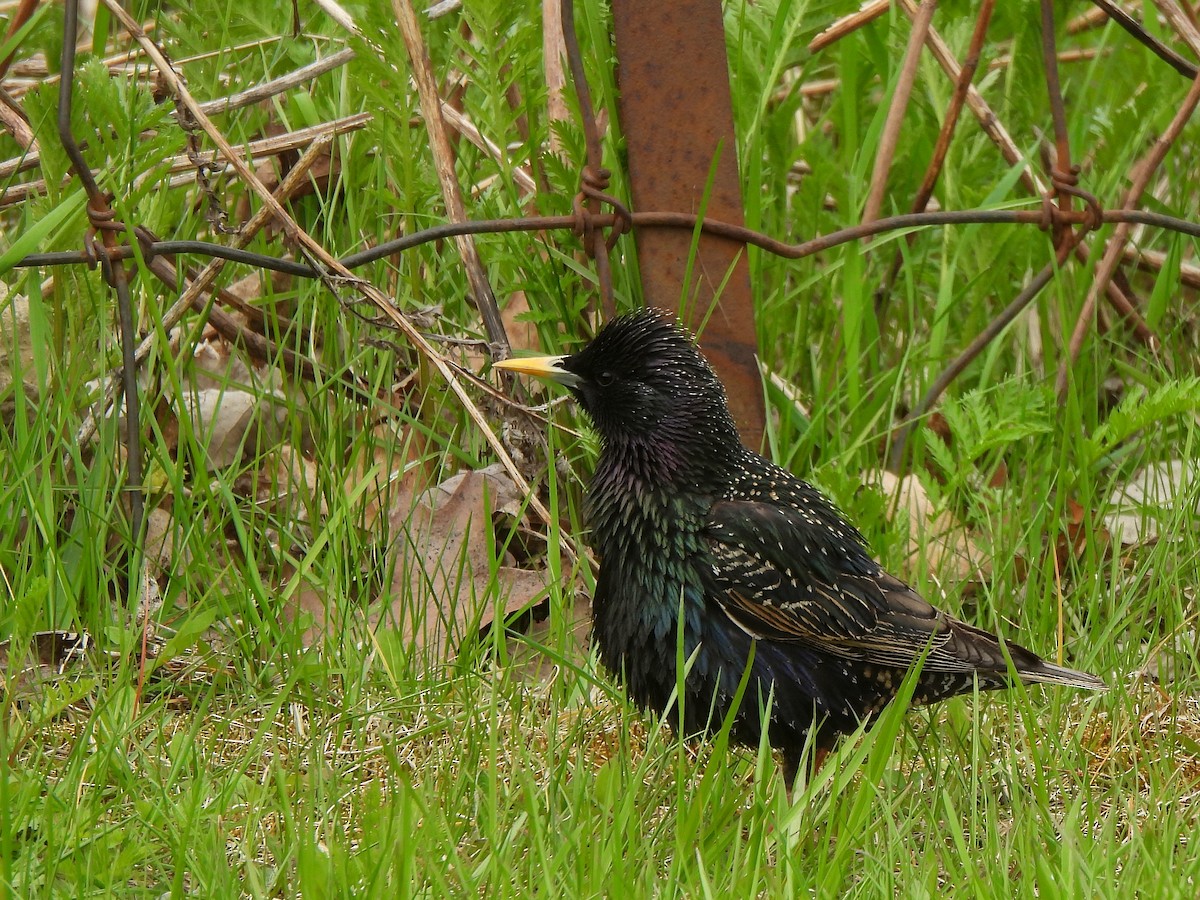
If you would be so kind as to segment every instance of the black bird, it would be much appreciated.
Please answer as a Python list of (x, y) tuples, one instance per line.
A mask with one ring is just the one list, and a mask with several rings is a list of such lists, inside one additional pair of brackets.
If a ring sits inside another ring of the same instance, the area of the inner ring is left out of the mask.
[(1011, 684), (1009, 657), (1020, 681), (1102, 690), (1105, 683), (1092, 675), (1047, 663), (1032, 652), (944, 614), (875, 562), (860, 532), (818, 490), (741, 444), (722, 385), (688, 333), (663, 312), (648, 310), (612, 320), (583, 350), (568, 356), (508, 359), (497, 367), (548, 378), (568, 387), (595, 425), (603, 444), (587, 499), (586, 516), (600, 564), (594, 599), (594, 637), (602, 660), (642, 708), (662, 712), (677, 685), (678, 627), (682, 625), (682, 657), (694, 660), (686, 675), (682, 720), (674, 723), (687, 735), (721, 728), (751, 658), (750, 686), (734, 716), (731, 732), (736, 741), (757, 747), (769, 696), (769, 744), (782, 754), (788, 787), (796, 776), (810, 730), (819, 762), (840, 736), (875, 718), (895, 695), (909, 669), (925, 654), (912, 702), (929, 703), (974, 690), (1000, 689)]

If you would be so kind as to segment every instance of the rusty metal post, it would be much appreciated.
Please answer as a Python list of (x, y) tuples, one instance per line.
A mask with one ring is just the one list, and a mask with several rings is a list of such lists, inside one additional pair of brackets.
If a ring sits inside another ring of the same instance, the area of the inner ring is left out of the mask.
[[(721, 0), (612, 0), (620, 95), (619, 114), (628, 154), (628, 169), (634, 210), (698, 212), (711, 171), (714, 176), (705, 214), (712, 218), (743, 225), (744, 213), (739, 178)], [(726, 385), (731, 408), (744, 441), (751, 447), (760, 447), (766, 418), (756, 357), (757, 346), (751, 286), (745, 244), (705, 234), (700, 236), (687, 297), (681, 295), (693, 236), (688, 231), (658, 228), (634, 230), (644, 297), (648, 304), (685, 309), (690, 325), (696, 328), (713, 309), (701, 336), (701, 345)], [(728, 280), (714, 306), (715, 293), (728, 274)]]

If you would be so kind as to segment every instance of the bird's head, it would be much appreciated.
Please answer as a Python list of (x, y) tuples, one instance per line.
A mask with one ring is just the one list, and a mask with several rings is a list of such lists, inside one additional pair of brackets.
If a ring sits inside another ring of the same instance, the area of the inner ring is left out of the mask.
[(696, 346), (690, 334), (665, 313), (650, 309), (611, 320), (581, 351), (565, 356), (511, 359), (495, 364), (502, 369), (548, 378), (570, 389), (598, 430), (607, 451), (657, 450), (668, 456), (720, 463), (740, 446), (736, 427), (729, 413), (723, 386)]

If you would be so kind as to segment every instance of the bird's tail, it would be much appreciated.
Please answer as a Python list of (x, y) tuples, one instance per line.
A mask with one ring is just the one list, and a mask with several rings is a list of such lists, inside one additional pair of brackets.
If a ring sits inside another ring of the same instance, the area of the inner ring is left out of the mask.
[(1060, 685), (1095, 691), (1106, 691), (1109, 686), (1101, 679), (1088, 673), (1060, 666), (1040, 660), (1035, 666), (1024, 667), (1019, 670), (1020, 679), (1025, 683), (1040, 683)]

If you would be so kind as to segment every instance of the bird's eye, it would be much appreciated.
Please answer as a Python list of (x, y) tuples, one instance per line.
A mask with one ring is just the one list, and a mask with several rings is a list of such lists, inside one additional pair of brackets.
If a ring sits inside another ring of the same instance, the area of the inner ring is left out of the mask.
[(603, 387), (609, 387), (615, 382), (616, 378), (615, 374), (610, 371), (606, 370), (599, 373), (595, 379), (598, 386)]

